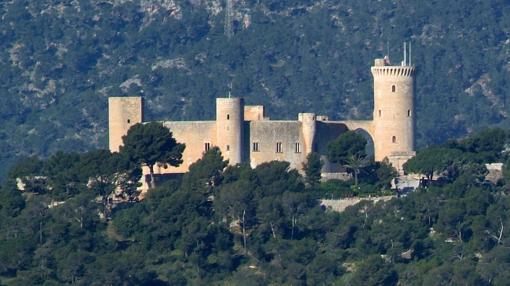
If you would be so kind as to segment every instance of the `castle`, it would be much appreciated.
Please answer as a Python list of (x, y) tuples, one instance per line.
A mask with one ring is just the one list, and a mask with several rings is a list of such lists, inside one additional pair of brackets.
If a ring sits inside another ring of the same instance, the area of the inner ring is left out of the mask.
[[(187, 172), (190, 165), (202, 157), (203, 153), (214, 146), (219, 147), (224, 157), (230, 164), (247, 163), (254, 167), (261, 163), (276, 160), (289, 161), (290, 167), (300, 170), (309, 153), (318, 152), (324, 160), (323, 177), (331, 177), (336, 173), (334, 164), (328, 164), (326, 157), (328, 143), (347, 130), (359, 131), (369, 140), (375, 161), (381, 161), (386, 158), (398, 171), (402, 173), (402, 165), (414, 155), (414, 116), (413, 103), (415, 68), (405, 58), (401, 65), (391, 65), (387, 57), (383, 59), (376, 59), (371, 71), (374, 81), (374, 101), (373, 120), (350, 120), (332, 121), (328, 117), (309, 113), (298, 113), (298, 120), (269, 120), (264, 111), (264, 106), (245, 105), (242, 98), (216, 98), (216, 121), (162, 121), (163, 125), (169, 128), (178, 142), (186, 143), (186, 148), (183, 154), (183, 163), (179, 167), (155, 168), (155, 174), (182, 173)], [(122, 144), (122, 137), (132, 125), (143, 121), (142, 97), (109, 97), (109, 147), (112, 152), (117, 152)]]

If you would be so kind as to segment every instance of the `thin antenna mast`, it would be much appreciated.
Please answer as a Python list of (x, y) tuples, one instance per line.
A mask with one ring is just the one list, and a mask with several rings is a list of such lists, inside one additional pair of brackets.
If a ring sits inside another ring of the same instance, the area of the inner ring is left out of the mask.
[(412, 43), (410, 40), (409, 45), (409, 65), (412, 66), (412, 48), (411, 43)]
[(402, 65), (405, 66), (407, 65), (407, 57), (406, 59), (407, 55), (406, 53), (407, 51), (406, 42), (404, 42), (404, 57)]

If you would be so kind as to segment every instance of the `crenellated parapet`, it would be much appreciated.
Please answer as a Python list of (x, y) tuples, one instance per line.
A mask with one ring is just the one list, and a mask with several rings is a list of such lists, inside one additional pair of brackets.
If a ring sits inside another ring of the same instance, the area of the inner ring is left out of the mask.
[(371, 71), (374, 76), (383, 77), (414, 77), (416, 70), (417, 69), (413, 66), (373, 66), (372, 68), (371, 66)]

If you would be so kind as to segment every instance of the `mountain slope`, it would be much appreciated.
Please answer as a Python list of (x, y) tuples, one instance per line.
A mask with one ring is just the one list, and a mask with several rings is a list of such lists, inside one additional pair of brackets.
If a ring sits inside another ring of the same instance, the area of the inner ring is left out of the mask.
[(401, 59), (401, 42), (411, 40), (413, 44), (413, 63), (418, 66), (416, 107), (417, 123), (417, 144), (422, 146), (460, 136), (483, 126), (508, 124), (510, 57), (510, 4), (506, 1), (381, 1), (234, 0), (234, 35), (228, 40), (224, 33), (224, 1), (173, 0), (107, 1), (91, 0), (73, 1), (68, 4), (56, 0), (20, 1), (0, 3), (0, 139), (2, 170), (19, 156), (47, 155), (61, 149), (81, 151), (96, 147), (107, 148), (107, 96), (140, 94), (145, 97), (148, 119), (193, 119), (213, 117), (215, 97), (226, 95), (230, 82), (234, 96), (244, 96), (247, 102), (267, 105), (271, 118), (294, 118), (297, 112), (309, 111), (328, 115), (332, 118), (367, 118), (371, 117), (372, 101), (370, 66), (374, 58), (385, 55), (387, 48), (394, 63)]

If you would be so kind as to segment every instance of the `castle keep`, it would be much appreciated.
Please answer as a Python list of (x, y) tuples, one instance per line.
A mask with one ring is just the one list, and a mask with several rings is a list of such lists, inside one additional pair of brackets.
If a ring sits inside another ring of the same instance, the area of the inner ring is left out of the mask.
[[(326, 160), (328, 143), (349, 129), (362, 132), (373, 149), (374, 160), (381, 161), (386, 158), (401, 173), (403, 164), (414, 155), (414, 116), (413, 103), (415, 67), (404, 60), (399, 66), (390, 65), (389, 59), (376, 59), (371, 69), (374, 81), (374, 107), (372, 120), (360, 121), (345, 120), (334, 121), (325, 116), (320, 116), (313, 113), (298, 113), (298, 120), (270, 120), (264, 112), (264, 106), (246, 106), (242, 98), (216, 98), (216, 121), (163, 121), (162, 123), (171, 130), (177, 141), (187, 144), (183, 156), (182, 166), (165, 169), (154, 168), (156, 173), (182, 173), (187, 171), (190, 165), (202, 157), (203, 153), (214, 146), (219, 147), (224, 157), (231, 164), (248, 163), (253, 167), (264, 162), (275, 160), (289, 161), (291, 167), (300, 170), (310, 151), (318, 152)], [(132, 125), (143, 121), (142, 97), (109, 97), (109, 147), (112, 152), (117, 152), (122, 144), (122, 137)], [(323, 171), (324, 177), (335, 173), (335, 167), (326, 161)]]

